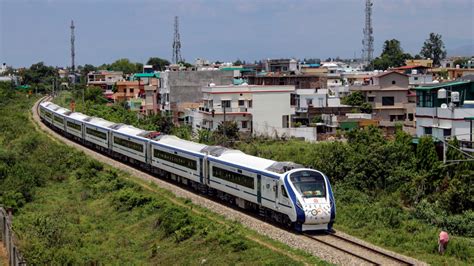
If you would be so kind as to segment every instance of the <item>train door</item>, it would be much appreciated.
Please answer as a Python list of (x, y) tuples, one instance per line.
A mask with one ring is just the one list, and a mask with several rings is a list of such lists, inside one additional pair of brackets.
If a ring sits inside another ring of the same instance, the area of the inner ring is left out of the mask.
[(278, 190), (279, 192), (278, 185), (278, 180), (273, 179), (272, 186), (272, 188), (275, 194), (275, 208), (278, 209), (279, 207), (279, 198), (278, 193), (279, 195)]
[(280, 194), (280, 198), (279, 200), (280, 204), (286, 207), (287, 207), (291, 206), (289, 197), (286, 190), (284, 185), (282, 181), (280, 179), (279, 186)]
[(262, 187), (261, 180), (261, 175), (259, 174), (257, 174), (257, 201), (260, 206), (261, 204), (261, 200), (262, 196), (261, 191)]

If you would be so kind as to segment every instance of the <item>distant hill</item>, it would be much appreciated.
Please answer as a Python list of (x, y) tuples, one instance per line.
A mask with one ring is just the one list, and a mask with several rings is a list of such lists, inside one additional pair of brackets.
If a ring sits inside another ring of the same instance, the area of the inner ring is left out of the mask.
[(448, 56), (474, 56), (474, 42), (473, 44), (460, 46), (456, 48), (452, 49), (449, 49), (447, 52)]

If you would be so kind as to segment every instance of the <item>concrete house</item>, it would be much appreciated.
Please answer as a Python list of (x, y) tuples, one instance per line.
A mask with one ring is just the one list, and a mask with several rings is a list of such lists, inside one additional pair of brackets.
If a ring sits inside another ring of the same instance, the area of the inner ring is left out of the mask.
[(373, 109), (374, 118), (380, 120), (380, 125), (386, 127), (393, 127), (396, 122), (406, 122), (414, 120), (415, 106), (415, 98), (409, 89), (409, 79), (407, 75), (393, 71), (391, 72), (385, 72), (371, 78), (369, 85), (362, 85), (360, 86), (354, 85), (350, 87), (350, 91), (354, 92), (357, 91), (361, 92), (365, 97), (365, 101), (370, 103), (372, 105)]

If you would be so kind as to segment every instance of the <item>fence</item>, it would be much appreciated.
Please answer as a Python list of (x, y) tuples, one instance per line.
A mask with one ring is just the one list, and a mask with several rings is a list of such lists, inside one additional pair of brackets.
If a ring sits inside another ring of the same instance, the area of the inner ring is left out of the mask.
[(6, 249), (8, 255), (9, 261), (9, 265), (13, 266), (26, 265), (26, 262), (15, 245), (16, 239), (12, 229), (12, 218), (11, 214), (4, 209), (0, 207), (0, 239), (3, 243)]

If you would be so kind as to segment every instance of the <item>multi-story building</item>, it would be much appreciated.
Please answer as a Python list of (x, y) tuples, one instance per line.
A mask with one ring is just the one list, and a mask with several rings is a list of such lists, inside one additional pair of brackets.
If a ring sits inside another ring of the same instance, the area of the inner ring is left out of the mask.
[(416, 136), (431, 135), (439, 139), (444, 139), (445, 137), (454, 136), (459, 140), (470, 142), (472, 146), (473, 134), (474, 104), (474, 81), (458, 81), (442, 83), (430, 86), (415, 88), (417, 96), (416, 111)]
[(139, 111), (146, 114), (156, 114), (159, 110), (159, 99), (160, 77), (159, 73), (139, 73), (132, 76), (132, 80), (126, 81), (120, 81), (116, 82), (116, 91), (113, 95), (114, 101), (127, 101), (131, 110), (135, 111)]
[(266, 72), (296, 72), (298, 69), (298, 62), (294, 59), (267, 59), (263, 61), (264, 67)]
[(292, 128), (291, 118), (295, 113), (295, 107), (291, 101), (291, 96), (295, 91), (295, 86), (283, 86), (277, 85), (273, 86), (251, 85), (237, 85), (219, 86), (212, 84), (210, 86), (202, 87), (203, 99), (202, 105), (194, 112), (192, 121), (193, 128), (215, 130), (222, 121), (235, 121), (241, 132), (246, 133), (261, 134), (270, 136), (281, 135), (300, 137), (310, 140), (316, 140), (316, 128)]
[(413, 65), (411, 66), (404, 66), (392, 69), (394, 71), (405, 74), (409, 77), (409, 87), (412, 88), (424, 85), (428, 85), (433, 83), (433, 75), (429, 71), (430, 68), (428, 67), (423, 66), (419, 65)]
[(380, 120), (380, 126), (393, 127), (396, 122), (407, 122), (407, 125), (411, 125), (414, 120), (415, 104), (413, 95), (411, 95), (409, 88), (409, 79), (407, 75), (393, 71), (389, 72), (385, 72), (371, 78), (370, 85), (355, 86), (350, 86), (350, 92), (359, 91), (364, 95), (365, 101), (371, 104), (373, 109), (374, 118)]
[(220, 71), (166, 71), (160, 73), (161, 81), (162, 82), (159, 90), (160, 98), (161, 111), (172, 115), (174, 121), (177, 122), (180, 115), (178, 111), (180, 108), (179, 104), (197, 103), (202, 101), (202, 95), (201, 88), (206, 86), (211, 83), (218, 85), (228, 85), (233, 84), (234, 76), (240, 74), (233, 71), (218, 70)]
[(107, 91), (112, 91), (113, 87), (114, 86), (116, 82), (124, 80), (123, 73), (124, 72), (118, 71), (114, 71), (101, 70), (97, 71), (88, 73), (87, 80), (87, 86), (94, 86), (101, 87), (105, 93)]

